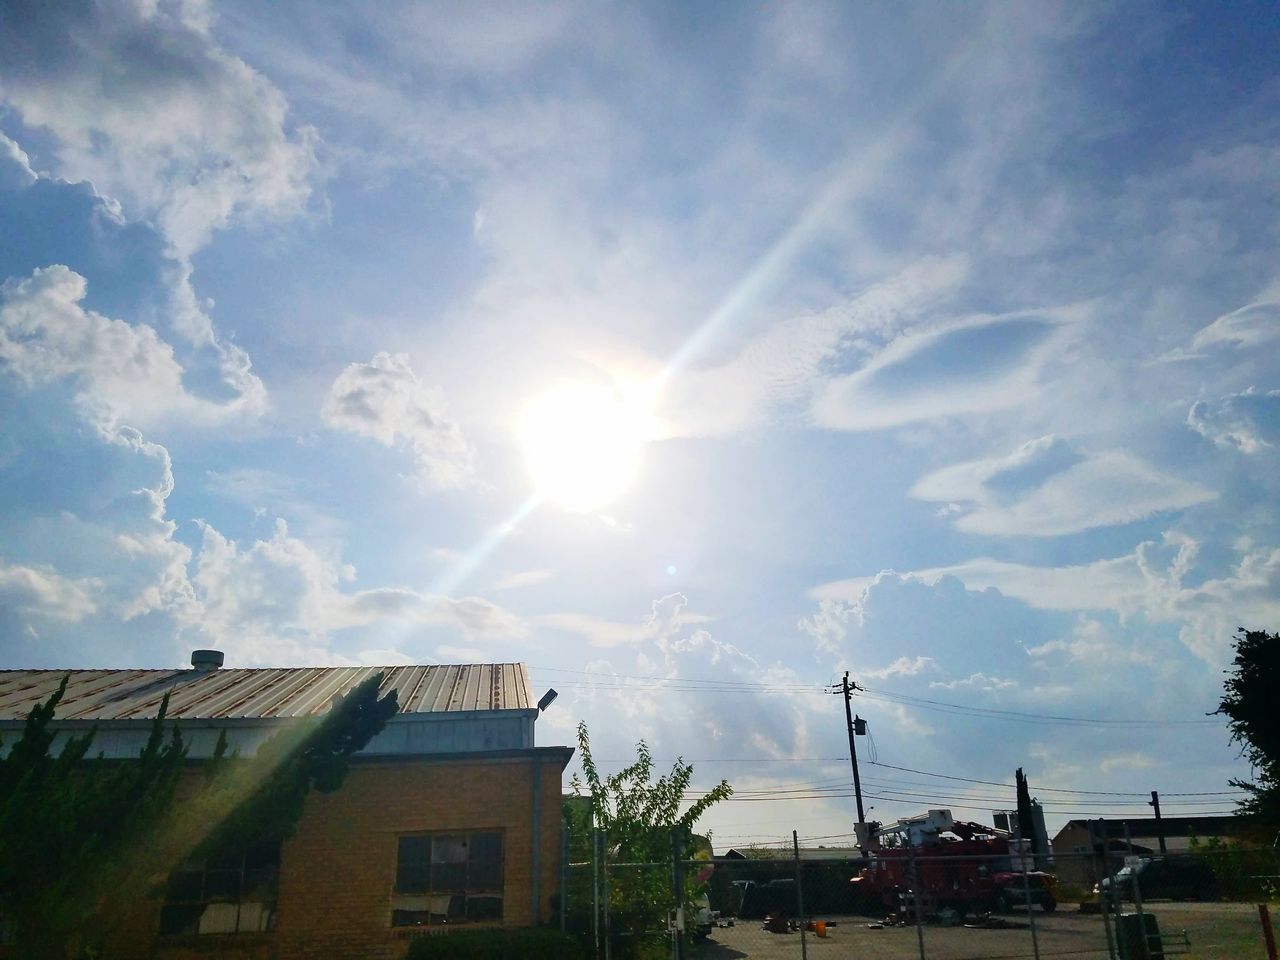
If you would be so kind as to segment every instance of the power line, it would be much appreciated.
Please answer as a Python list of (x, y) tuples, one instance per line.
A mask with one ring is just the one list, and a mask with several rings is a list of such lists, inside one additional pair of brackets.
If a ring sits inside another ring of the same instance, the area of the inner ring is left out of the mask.
[[(532, 667), (540, 671), (578, 675), (587, 679), (558, 681), (563, 687), (604, 690), (662, 690), (674, 692), (723, 693), (788, 693), (817, 695), (829, 692), (829, 687), (798, 682), (772, 683), (744, 680), (720, 680), (699, 678), (665, 677), (651, 675), (607, 674), (567, 668)], [(858, 687), (858, 691), (873, 699), (879, 699), (919, 708), (980, 718), (1051, 725), (1142, 727), (1220, 725), (1226, 721), (1217, 719), (1110, 718), (1044, 714), (979, 707), (920, 697), (877, 688)]]
[[(969, 783), (997, 786), (1004, 788), (1013, 789), (1014, 785), (1000, 782), (950, 775), (911, 768), (875, 761), (872, 765), (923, 776)], [(1149, 792), (1092, 791), (1061, 788), (1037, 787), (1037, 792), (1056, 792), (1072, 794), (1104, 796), (1149, 796)], [(1214, 791), (1210, 792), (1170, 792), (1161, 796), (1202, 796), (1209, 797), (1234, 796), (1239, 794), (1226, 791)]]
[(927, 709), (1020, 722), (1051, 724), (1112, 726), (1171, 726), (1194, 725), (1220, 725), (1226, 721), (1209, 719), (1168, 719), (1102, 718), (1041, 714), (990, 708), (975, 707), (869, 688), (858, 688), (873, 699), (881, 699)]

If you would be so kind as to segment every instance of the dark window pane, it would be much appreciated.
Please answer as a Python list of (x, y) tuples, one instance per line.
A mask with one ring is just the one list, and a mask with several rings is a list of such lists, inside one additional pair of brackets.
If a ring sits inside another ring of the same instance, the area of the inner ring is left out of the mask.
[(493, 862), (481, 863), (474, 862), (470, 864), (468, 883), (468, 889), (472, 891), (500, 891), (502, 886), (502, 863)]
[(457, 920), (465, 917), (466, 909), (466, 896), (459, 894), (450, 897), (448, 907), (448, 918), (451, 920)]
[(502, 919), (502, 898), (495, 896), (472, 896), (467, 899), (467, 918), (472, 921), (495, 920)]
[(170, 874), (165, 898), (170, 902), (197, 901), (202, 898), (203, 884), (203, 873), (198, 871), (182, 870)]
[(425, 862), (401, 861), (397, 867), (396, 890), (403, 893), (419, 893), (426, 892), (428, 888), (428, 866)]
[(408, 836), (399, 838), (398, 851), (398, 861), (428, 862), (430, 858), (431, 838), (419, 836)]
[(251, 869), (267, 867), (278, 867), (280, 862), (281, 843), (277, 842), (255, 844), (245, 851), (244, 862), (246, 869)]
[(429, 865), (431, 846), (431, 840), (428, 836), (400, 837), (398, 847), (396, 890), (407, 893), (424, 892), (428, 889)]
[(209, 900), (232, 901), (239, 899), (241, 884), (241, 870), (210, 870), (205, 873), (204, 898)]
[(465, 889), (466, 883), (466, 863), (432, 863), (431, 868), (431, 889), (440, 892), (460, 891)]
[(471, 834), (469, 848), (469, 855), (471, 860), (502, 860), (502, 834), (495, 832)]
[(244, 859), (244, 852), (242, 848), (228, 851), (223, 851), (210, 858), (205, 865), (208, 870), (237, 870), (242, 867)]
[(204, 908), (202, 904), (179, 904), (177, 905), (167, 905), (162, 908), (160, 922), (160, 935), (185, 935), (198, 933), (199, 921)]
[(242, 890), (242, 899), (259, 901), (266, 900), (275, 900), (278, 888), (278, 868), (272, 865), (246, 868)]

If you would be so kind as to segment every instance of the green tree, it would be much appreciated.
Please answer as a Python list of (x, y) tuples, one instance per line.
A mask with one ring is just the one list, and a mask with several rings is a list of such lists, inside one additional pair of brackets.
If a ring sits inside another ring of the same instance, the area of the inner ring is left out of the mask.
[(1236, 654), (1224, 685), (1224, 694), (1216, 712), (1228, 716), (1233, 741), (1241, 745), (1241, 754), (1254, 768), (1255, 781), (1232, 780), (1231, 785), (1246, 791), (1247, 797), (1238, 804), (1241, 813), (1272, 827), (1280, 825), (1280, 724), (1277, 720), (1275, 699), (1280, 690), (1280, 634), (1239, 628), (1234, 643)]
[[(646, 864), (619, 868), (609, 871), (608, 900), (616, 956), (639, 955), (648, 947), (663, 940), (667, 913), (674, 905), (669, 871), (674, 849), (680, 849), (685, 859), (695, 859), (708, 842), (694, 833), (695, 824), (708, 809), (732, 795), (732, 787), (723, 780), (691, 803), (686, 797), (693, 775), (693, 766), (678, 758), (669, 773), (654, 780), (655, 763), (646, 741), (638, 741), (636, 762), (609, 776), (602, 775), (592, 753), (586, 723), (579, 723), (577, 735), (583, 778), (575, 776), (570, 783), (576, 794), (589, 798), (589, 804), (566, 804), (566, 812), (574, 836), (588, 836), (592, 828), (599, 829), (607, 860), (617, 864)], [(706, 885), (692, 868), (687, 872), (684, 905), (689, 916), (694, 900)]]
[(96, 730), (69, 738), (55, 756), (53, 720), (67, 683), (29, 713), (22, 736), (0, 763), (0, 905), (11, 919), (19, 956), (59, 958), (90, 951), (111, 933), (113, 923), (163, 888), (165, 877), (180, 863), (267, 840), (284, 840), (292, 833), (311, 789), (327, 792), (337, 789), (345, 778), (349, 760), (398, 709), (395, 691), (378, 698), (381, 675), (374, 675), (335, 702), (325, 716), (302, 719), (268, 739), (249, 759), (227, 754), (225, 734), (201, 777), (182, 779), (188, 755), (177, 726), (166, 729), (167, 696), (138, 760), (118, 761), (88, 756)]

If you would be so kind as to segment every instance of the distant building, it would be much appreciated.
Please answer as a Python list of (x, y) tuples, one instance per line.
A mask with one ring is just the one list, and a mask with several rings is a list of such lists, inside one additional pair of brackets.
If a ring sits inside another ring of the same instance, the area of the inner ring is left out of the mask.
[(1052, 843), (1058, 878), (1064, 882), (1091, 885), (1118, 868), (1126, 855), (1151, 855), (1159, 852), (1161, 830), (1165, 839), (1165, 848), (1170, 855), (1189, 851), (1192, 836), (1202, 841), (1213, 839), (1238, 839), (1244, 832), (1244, 819), (1234, 815), (1189, 817), (1133, 818), (1095, 820), (1070, 820), (1054, 837)]
[(268, 848), (245, 851), (225, 863), (188, 863), (172, 874), (165, 895), (140, 905), (118, 944), (110, 944), (104, 958), (182, 958), (213, 953), (222, 958), (402, 958), (409, 939), (452, 925), (530, 926), (550, 920), (560, 871), (562, 773), (572, 754), (570, 747), (535, 747), (533, 726), (539, 713), (523, 663), (375, 668), (218, 669), (220, 657), (193, 670), (0, 670), (0, 737), (11, 746), (29, 710), (71, 676), (54, 724), (64, 736), (97, 725), (94, 749), (116, 758), (137, 757), (163, 696), (170, 694), (168, 718), (178, 725), (194, 759), (210, 756), (221, 730), (246, 754), (295, 718), (323, 713), (335, 696), (350, 690), (378, 669), (383, 672), (382, 692), (396, 689), (401, 709), (354, 759), (343, 788), (331, 794), (312, 794), (292, 839)]

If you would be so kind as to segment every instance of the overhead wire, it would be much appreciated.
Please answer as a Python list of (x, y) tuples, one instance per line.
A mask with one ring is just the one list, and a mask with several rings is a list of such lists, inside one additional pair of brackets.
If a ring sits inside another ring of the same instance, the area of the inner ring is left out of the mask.
[[(767, 682), (609, 673), (554, 667), (533, 667), (542, 672), (573, 674), (585, 678), (558, 681), (560, 685), (574, 689), (619, 690), (661, 690), (673, 692), (721, 693), (783, 693), (813, 695), (825, 695), (833, 692), (832, 686), (798, 682)], [(984, 719), (1051, 725), (1142, 728), (1146, 727), (1222, 725), (1226, 721), (1209, 717), (1190, 719), (1092, 717), (1036, 713), (975, 706), (916, 696), (879, 688), (858, 685), (855, 690), (866, 697), (923, 709)]]

